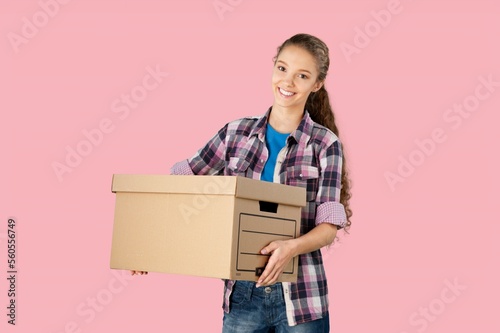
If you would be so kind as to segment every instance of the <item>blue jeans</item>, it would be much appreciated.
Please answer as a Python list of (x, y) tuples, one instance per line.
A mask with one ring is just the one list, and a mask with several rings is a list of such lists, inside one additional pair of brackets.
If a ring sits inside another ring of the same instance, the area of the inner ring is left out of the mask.
[(286, 311), (281, 282), (271, 286), (256, 288), (254, 282), (246, 281), (237, 281), (234, 286), (231, 296), (231, 308), (230, 313), (224, 313), (222, 333), (284, 333), (288, 332), (295, 333), (329, 333), (329, 318), (328, 313), (324, 318), (294, 326), (288, 326)]

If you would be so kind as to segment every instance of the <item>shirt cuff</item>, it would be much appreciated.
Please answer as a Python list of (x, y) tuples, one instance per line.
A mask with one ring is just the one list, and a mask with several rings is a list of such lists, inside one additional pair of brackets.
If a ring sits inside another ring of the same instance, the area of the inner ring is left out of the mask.
[(187, 159), (179, 162), (178, 162), (171, 167), (170, 172), (173, 175), (194, 175), (193, 171), (192, 170), (189, 165), (188, 161)]
[(323, 223), (329, 223), (337, 226), (338, 229), (342, 228), (346, 225), (347, 221), (345, 210), (343, 204), (336, 202), (325, 202), (317, 207), (316, 222), (315, 220), (316, 225)]

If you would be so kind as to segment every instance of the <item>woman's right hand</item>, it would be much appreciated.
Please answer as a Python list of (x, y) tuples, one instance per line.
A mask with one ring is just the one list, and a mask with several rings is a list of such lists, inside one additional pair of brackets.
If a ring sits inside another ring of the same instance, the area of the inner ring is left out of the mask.
[(146, 271), (141, 271), (131, 270), (130, 273), (131, 271), (131, 275), (146, 275), (149, 273)]

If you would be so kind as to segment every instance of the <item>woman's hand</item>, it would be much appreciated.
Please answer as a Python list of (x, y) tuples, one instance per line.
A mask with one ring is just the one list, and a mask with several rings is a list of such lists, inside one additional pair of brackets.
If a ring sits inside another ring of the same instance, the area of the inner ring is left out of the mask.
[(277, 241), (272, 242), (261, 250), (261, 254), (267, 254), (271, 253), (271, 255), (264, 271), (257, 282), (256, 287), (265, 286), (273, 284), (277, 281), (286, 266), (294, 256), (296, 256), (294, 240), (288, 240), (284, 241), (281, 240)]
[(141, 271), (131, 270), (130, 273), (131, 271), (131, 275), (146, 275), (149, 273), (146, 271)]
[(337, 226), (329, 223), (321, 223), (305, 234), (297, 238), (284, 241), (274, 241), (272, 242), (261, 250), (262, 255), (272, 253), (264, 271), (257, 282), (257, 287), (274, 284), (282, 273), (285, 267), (294, 256), (315, 251), (325, 246), (331, 245), (336, 236), (337, 230)]

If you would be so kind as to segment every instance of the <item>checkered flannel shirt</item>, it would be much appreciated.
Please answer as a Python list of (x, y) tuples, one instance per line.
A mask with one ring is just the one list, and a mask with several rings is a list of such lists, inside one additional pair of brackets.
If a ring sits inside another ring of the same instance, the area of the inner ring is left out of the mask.
[[(305, 187), (307, 191), (307, 204), (302, 208), (301, 225), (301, 234), (305, 234), (320, 223), (328, 223), (336, 225), (339, 229), (345, 226), (346, 218), (344, 207), (339, 201), (341, 184), (342, 150), (338, 137), (330, 130), (316, 123), (310, 117), (306, 110), (299, 126), (287, 139), (286, 145), (280, 153), (276, 162), (275, 177), (274, 181), (289, 185)], [(270, 107), (264, 116), (239, 119), (226, 124), (192, 158), (176, 163), (171, 170), (171, 174), (190, 175), (238, 175), (260, 180), (268, 155), (265, 140), (266, 126), (271, 109)], [(328, 292), (326, 276), (320, 250), (299, 255), (298, 281), (294, 283), (282, 282), (288, 322), (292, 326), (322, 318), (328, 310)], [(230, 297), (234, 284), (234, 280), (225, 280), (223, 310), (230, 312)]]

